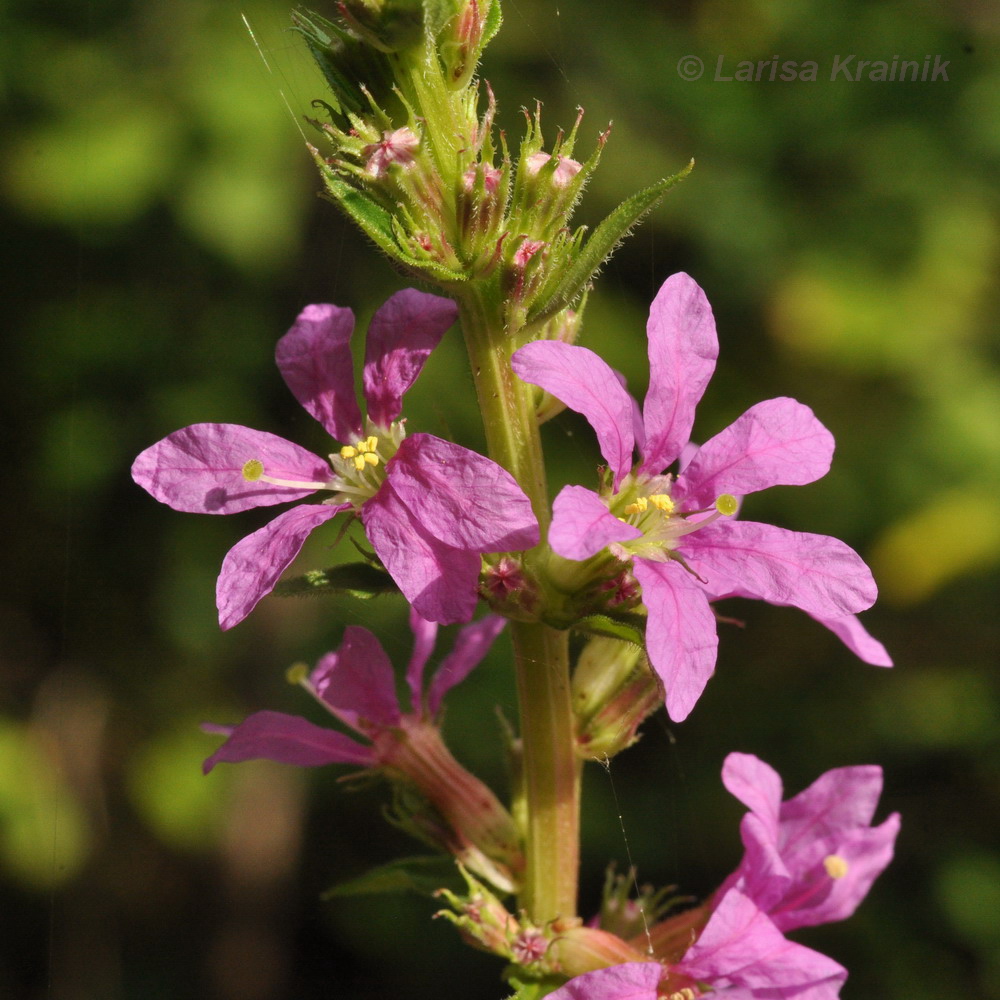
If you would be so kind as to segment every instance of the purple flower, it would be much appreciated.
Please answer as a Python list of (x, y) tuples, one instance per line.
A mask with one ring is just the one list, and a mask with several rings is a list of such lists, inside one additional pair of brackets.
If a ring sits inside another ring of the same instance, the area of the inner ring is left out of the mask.
[(390, 779), (400, 778), (417, 787), (436, 812), (428, 835), (436, 837), (465, 864), (508, 892), (515, 890), (523, 859), (514, 821), (492, 792), (455, 760), (442, 742), (436, 720), (446, 692), (463, 680), (481, 661), (507, 622), (493, 614), (463, 627), (428, 685), (424, 683), (425, 668), (434, 646), (438, 627), (411, 610), (410, 623), (414, 638), (413, 652), (405, 673), (412, 709), (404, 713), (397, 698), (393, 666), (377, 638), (364, 627), (348, 626), (340, 648), (323, 656), (309, 675), (300, 678), (302, 684), (330, 713), (355, 732), (354, 737), (281, 712), (264, 711), (253, 714), (236, 726), (206, 725), (208, 731), (224, 733), (228, 739), (203, 763), (207, 775), (218, 763), (263, 759), (305, 767), (341, 763), (381, 769)]
[(663, 968), (655, 962), (632, 962), (600, 969), (577, 976), (549, 995), (549, 1000), (657, 1000), (657, 987), (664, 974)]
[[(877, 591), (869, 569), (853, 550), (837, 539), (732, 518), (739, 506), (737, 498), (776, 485), (805, 485), (829, 471), (834, 440), (808, 407), (786, 397), (760, 402), (698, 449), (689, 444), (695, 409), (715, 368), (718, 346), (712, 311), (700, 287), (684, 273), (666, 280), (653, 302), (647, 327), (651, 379), (642, 412), (623, 386), (621, 377), (591, 350), (557, 341), (535, 341), (516, 351), (511, 362), (519, 377), (543, 388), (588, 419), (611, 471), (600, 494), (580, 486), (566, 486), (555, 499), (548, 542), (565, 559), (589, 563), (580, 573), (610, 576), (607, 553), (630, 562), (648, 613), (646, 640), (650, 662), (664, 683), (668, 713), (677, 722), (688, 716), (714, 670), (718, 639), (710, 601), (736, 594), (803, 609), (829, 626), (858, 652), (877, 656), (876, 643), (851, 616), (873, 604)], [(662, 471), (680, 457), (682, 464), (675, 476)], [(642, 460), (633, 468), (633, 451), (637, 446)]]
[(891, 859), (900, 823), (899, 814), (892, 814), (878, 827), (870, 825), (882, 790), (882, 770), (876, 766), (854, 766), (828, 771), (803, 792), (782, 803), (782, 781), (772, 768), (752, 755), (732, 753), (725, 760), (722, 779), (727, 789), (750, 809), (741, 822), (741, 834), (745, 849), (744, 859), (719, 890), (719, 896), (734, 886), (756, 903), (781, 931), (844, 919), (852, 914)]
[(368, 332), (362, 385), (369, 413), (364, 421), (356, 400), (350, 342), (355, 320), (350, 309), (327, 304), (307, 306), (277, 345), (276, 362), (294, 396), (342, 447), (326, 460), (275, 435), (232, 424), (196, 424), (173, 433), (139, 455), (132, 467), (133, 479), (157, 499), (180, 511), (224, 514), (306, 498), (318, 490), (333, 494), (321, 503), (295, 506), (238, 543), (226, 555), (216, 588), (221, 628), (237, 625), (274, 586), (312, 530), (344, 510), (359, 514), (371, 545), (399, 587), (424, 618), (443, 623), (469, 620), (476, 606), (481, 553), (520, 550), (538, 544), (538, 528), (529, 501), (508, 472), (487, 458), (428, 434), (406, 435), (401, 415), (401, 399), (457, 314), (452, 301), (410, 289), (396, 293), (375, 313)]

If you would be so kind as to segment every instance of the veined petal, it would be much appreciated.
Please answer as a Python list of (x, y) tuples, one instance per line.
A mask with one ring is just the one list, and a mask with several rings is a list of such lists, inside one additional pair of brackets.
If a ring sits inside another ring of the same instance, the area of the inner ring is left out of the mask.
[(618, 374), (592, 350), (558, 341), (544, 340), (527, 344), (512, 354), (511, 367), (523, 381), (539, 386), (585, 417), (596, 433), (601, 453), (615, 474), (615, 489), (631, 468), (634, 443), (633, 428), (633, 400), (622, 385)]
[(272, 711), (262, 711), (252, 715), (231, 729), (227, 740), (203, 763), (203, 770), (206, 775), (220, 762), (234, 763), (254, 759), (268, 759), (281, 763), (299, 766), (317, 766), (335, 763), (346, 763), (372, 767), (374, 760), (372, 752), (341, 733), (317, 726), (303, 718)]
[(816, 418), (810, 408), (790, 398), (778, 398), (760, 402), (749, 409), (727, 428), (701, 446), (678, 480), (675, 489), (675, 498), (687, 498), (695, 508), (710, 506), (721, 493), (741, 496), (777, 485), (803, 485), (819, 479), (829, 471), (834, 449), (833, 436)]
[(478, 600), (477, 588), (481, 559), (478, 553), (447, 545), (429, 533), (396, 493), (388, 480), (375, 496), (364, 504), (361, 513), (367, 535), (376, 553), (407, 599), (424, 619), (445, 624), (470, 620)]
[(336, 716), (357, 731), (366, 734), (372, 729), (384, 729), (397, 725), (400, 719), (400, 710), (396, 693), (393, 667), (380, 642), (369, 630), (358, 626), (348, 626), (345, 630), (342, 643), (338, 649), (323, 656), (310, 676), (310, 682), (316, 693)]
[(351, 444), (362, 436), (362, 419), (355, 392), (350, 340), (354, 325), (354, 316), (352, 310), (329, 304), (314, 304), (308, 306), (300, 313), (291, 329), (278, 341), (276, 348), (276, 362), (289, 388), (301, 404), (324, 428), (334, 439), (345, 444)]
[(677, 273), (666, 280), (651, 305), (647, 327), (650, 376), (649, 388), (644, 402), (645, 444), (642, 467), (644, 471), (654, 474), (661, 472), (677, 458), (689, 440), (696, 408), (713, 373), (718, 355), (718, 342), (713, 314), (704, 293), (694, 280), (684, 273)]
[(518, 551), (537, 545), (539, 537), (537, 522), (528, 499), (511, 475), (497, 463), (468, 449), (428, 434), (414, 434), (404, 440), (394, 458), (388, 463), (386, 475), (397, 495), (429, 534), (451, 547), (476, 552)]
[(549, 1000), (656, 1000), (658, 985), (665, 971), (657, 962), (633, 962), (600, 969), (575, 977), (549, 995)]
[(135, 460), (131, 469), (133, 480), (158, 500), (179, 511), (215, 514), (228, 514), (260, 506), (272, 505), (306, 497), (316, 491), (247, 481), (242, 469), (250, 459), (262, 461), (267, 475), (274, 478), (311, 482), (326, 482), (332, 475), (329, 465), (316, 455), (276, 435), (233, 424), (203, 423), (178, 430), (145, 450)]
[(229, 629), (242, 621), (262, 598), (270, 592), (283, 572), (299, 552), (308, 534), (316, 527), (351, 505), (300, 505), (282, 513), (262, 528), (245, 537), (230, 550), (224, 559), (217, 583), (216, 594), (221, 629)]
[(413, 649), (406, 673), (407, 682), (410, 692), (412, 711), (420, 714), (423, 704), (423, 675), (426, 664), (434, 648), (438, 629), (437, 623), (428, 621), (421, 616), (411, 606), (409, 618), (410, 627), (414, 638)]
[(722, 771), (722, 781), (727, 790), (761, 819), (776, 836), (782, 800), (783, 786), (780, 776), (770, 765), (751, 754), (732, 752), (725, 759)]
[(783, 841), (786, 851), (793, 851), (801, 841), (833, 835), (844, 830), (869, 825), (874, 814), (883, 788), (882, 769), (876, 765), (860, 765), (840, 768), (827, 771), (808, 787), (782, 805), (780, 815)]
[(435, 716), (438, 712), (445, 694), (464, 679), (483, 659), (506, 624), (506, 619), (495, 615), (488, 615), (479, 621), (465, 626), (460, 630), (452, 650), (442, 662), (435, 673), (428, 691), (427, 706), (430, 715)]
[(814, 619), (834, 633), (849, 649), (865, 663), (882, 667), (893, 667), (893, 660), (883, 644), (869, 633), (855, 614), (833, 619), (820, 617), (813, 615)]
[(662, 563), (636, 558), (633, 564), (633, 573), (643, 589), (643, 599), (648, 615), (646, 645), (650, 663), (665, 686), (667, 711), (673, 722), (682, 722), (690, 713), (715, 669), (718, 642), (715, 619), (706, 597), (699, 584), (676, 562)]
[(597, 494), (581, 486), (570, 485), (563, 488), (553, 502), (553, 516), (548, 535), (548, 543), (556, 553), (564, 558), (581, 561), (593, 556), (611, 543), (637, 539), (642, 536), (642, 530), (621, 520), (611, 513)]
[(708, 580), (708, 586), (714, 596), (713, 575), (717, 572), (724, 581), (739, 580), (741, 592), (772, 603), (792, 605), (820, 618), (837, 618), (869, 608), (877, 596), (877, 587), (867, 566), (856, 552), (844, 543), (829, 536), (791, 531), (771, 525), (745, 521), (728, 521), (711, 524), (684, 537), (681, 549), (694, 569)]
[(411, 289), (404, 289), (391, 296), (376, 312), (368, 329), (363, 377), (364, 392), (370, 420), (379, 427), (386, 428), (401, 415), (401, 398), (414, 382), (432, 350), (437, 346), (446, 330), (456, 321), (458, 313), (456, 304), (449, 299)]

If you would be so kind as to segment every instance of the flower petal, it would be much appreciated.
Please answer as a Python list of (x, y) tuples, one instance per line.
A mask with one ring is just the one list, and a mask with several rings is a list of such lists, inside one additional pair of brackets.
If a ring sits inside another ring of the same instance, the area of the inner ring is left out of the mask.
[(367, 333), (363, 383), (369, 418), (377, 426), (385, 428), (400, 417), (402, 397), (415, 381), (432, 350), (437, 346), (446, 330), (457, 320), (457, 306), (449, 299), (411, 289), (405, 289), (392, 295), (375, 313)]
[(282, 513), (262, 528), (245, 537), (230, 550), (224, 559), (217, 583), (216, 594), (221, 629), (226, 630), (241, 622), (264, 596), (270, 593), (280, 576), (297, 555), (309, 533), (316, 527), (351, 506), (347, 504), (336, 506), (319, 504), (315, 505), (300, 505)]
[(374, 762), (373, 752), (341, 733), (317, 726), (303, 718), (272, 711), (262, 711), (252, 715), (230, 730), (228, 739), (203, 763), (203, 770), (206, 775), (220, 762), (240, 762), (252, 759), (265, 759), (298, 766), (318, 766), (333, 763), (345, 763), (371, 766)]
[(644, 471), (655, 474), (661, 472), (678, 457), (690, 438), (695, 410), (714, 371), (718, 352), (718, 340), (711, 308), (701, 288), (685, 273), (677, 273), (666, 280), (651, 305), (647, 328), (650, 375), (649, 387), (644, 403), (644, 418), (646, 438), (642, 467)]
[(541, 387), (571, 408), (585, 417), (596, 433), (601, 453), (615, 474), (615, 489), (631, 468), (634, 443), (633, 428), (633, 400), (622, 385), (619, 374), (591, 350), (558, 341), (544, 340), (527, 344), (512, 355), (511, 367), (522, 380)]
[(893, 667), (893, 660), (883, 644), (869, 633), (854, 614), (835, 619), (811, 616), (831, 631), (857, 656), (865, 663), (882, 667)]
[(387, 478), (400, 499), (430, 534), (451, 547), (476, 552), (518, 551), (537, 545), (539, 537), (537, 521), (528, 499), (511, 475), (495, 462), (463, 447), (428, 434), (414, 434), (404, 440), (394, 458), (387, 464)]
[(301, 489), (247, 481), (243, 475), (243, 467), (251, 458), (261, 461), (267, 474), (274, 478), (311, 482), (326, 482), (333, 474), (325, 461), (307, 450), (276, 435), (233, 424), (203, 423), (178, 430), (145, 450), (135, 460), (131, 470), (133, 480), (158, 500), (179, 511), (216, 514), (228, 514), (260, 506), (272, 505), (309, 496), (316, 488)]
[(394, 491), (390, 482), (385, 482), (376, 495), (362, 506), (362, 518), (370, 543), (406, 598), (423, 618), (445, 624), (470, 620), (478, 600), (477, 588), (482, 559), (477, 553), (447, 545), (429, 533)]
[(464, 679), (483, 659), (506, 624), (506, 619), (495, 615), (489, 615), (477, 622), (467, 625), (460, 630), (452, 650), (442, 662), (435, 673), (428, 692), (427, 708), (430, 715), (435, 716), (438, 712), (445, 694)]
[(406, 672), (406, 678), (410, 692), (412, 711), (419, 714), (423, 706), (423, 679), (424, 669), (434, 647), (438, 629), (437, 623), (428, 621), (421, 616), (411, 607), (409, 618), (410, 628), (414, 636), (413, 650)]
[(278, 342), (276, 349), (276, 362), (289, 388), (304, 408), (316, 419), (335, 440), (346, 444), (356, 442), (362, 435), (362, 420), (355, 393), (352, 358), (350, 340), (354, 325), (354, 316), (351, 310), (330, 304), (314, 304), (308, 306), (300, 313), (291, 329)]
[(658, 984), (664, 973), (661, 966), (654, 962), (633, 962), (600, 969), (575, 977), (549, 995), (549, 1000), (656, 1000)]
[(564, 558), (581, 561), (593, 556), (611, 543), (637, 539), (642, 536), (641, 530), (621, 520), (611, 513), (597, 494), (581, 486), (570, 485), (563, 488), (553, 502), (553, 516), (548, 535), (548, 543), (556, 553)]
[(635, 558), (632, 572), (643, 588), (643, 600), (648, 612), (646, 645), (650, 663), (665, 686), (667, 711), (673, 722), (682, 722), (690, 713), (715, 669), (718, 642), (715, 619), (703, 590), (677, 562), (662, 563)]
[(692, 567), (708, 580), (709, 591), (718, 596), (719, 590), (712, 582), (715, 573), (724, 581), (738, 580), (741, 592), (772, 603), (792, 605), (820, 618), (838, 618), (870, 608), (878, 593), (870, 571), (857, 553), (843, 542), (829, 536), (791, 531), (770, 525), (745, 521), (720, 521), (685, 536), (681, 548)]
[(810, 408), (790, 398), (775, 398), (754, 405), (723, 431), (703, 444), (677, 481), (674, 498), (687, 498), (693, 508), (710, 507), (719, 495), (725, 493), (741, 496), (777, 485), (803, 485), (819, 479), (829, 471), (834, 449), (833, 436), (816, 418)]
[(770, 765), (751, 754), (732, 752), (725, 759), (722, 771), (722, 781), (727, 790), (761, 819), (776, 836), (782, 799), (783, 787), (781, 778)]
[(358, 626), (347, 626), (339, 649), (323, 656), (310, 676), (310, 682), (316, 693), (338, 718), (354, 729), (367, 735), (372, 729), (383, 729), (397, 725), (400, 719), (400, 710), (396, 693), (393, 667), (380, 642), (369, 630)]

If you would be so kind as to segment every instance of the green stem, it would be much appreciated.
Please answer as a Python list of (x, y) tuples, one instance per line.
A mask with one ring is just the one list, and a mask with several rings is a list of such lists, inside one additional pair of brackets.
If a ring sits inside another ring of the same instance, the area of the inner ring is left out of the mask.
[[(567, 634), (540, 623), (511, 622), (511, 634), (514, 645), (523, 750), (523, 775), (527, 809), (526, 864), (523, 893), (519, 902), (536, 924), (575, 916), (579, 857), (580, 762), (575, 752), (574, 725), (570, 692)], [(531, 387), (516, 378), (509, 363), (511, 332), (503, 329), (503, 307), (498, 288), (471, 282), (459, 295), (461, 319), (483, 417), (489, 454), (512, 474), (531, 501), (544, 539), (549, 521), (549, 505), (542, 451)], [(550, 553), (544, 543), (527, 555), (527, 564), (539, 569)]]

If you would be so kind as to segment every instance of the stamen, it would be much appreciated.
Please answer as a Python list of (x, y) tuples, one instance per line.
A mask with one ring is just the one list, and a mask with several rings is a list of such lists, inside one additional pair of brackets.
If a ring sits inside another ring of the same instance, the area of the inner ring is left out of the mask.
[(289, 667), (286, 672), (286, 681), (293, 685), (301, 685), (307, 679), (309, 672), (308, 666), (304, 663), (298, 662)]
[(329, 483), (325, 482), (288, 480), (276, 478), (264, 474), (264, 464), (258, 459), (250, 459), (242, 466), (242, 474), (244, 479), (249, 482), (264, 482), (274, 485), (298, 489), (316, 490), (329, 488)]
[(648, 497), (648, 501), (658, 510), (669, 515), (675, 509), (675, 505), (669, 495), (665, 494), (653, 494)]
[(735, 497), (729, 494), (721, 494), (715, 501), (716, 510), (721, 514), (725, 516), (730, 516), (736, 513), (738, 507), (738, 503)]
[(365, 459), (368, 456), (360, 455), (355, 455), (353, 458), (353, 463), (356, 470), (360, 472), (364, 470), (366, 464)]
[(648, 499), (645, 497), (639, 497), (632, 503), (631, 503), (624, 508), (624, 514), (631, 515), (645, 512), (648, 507)]
[(352, 446), (345, 446), (340, 449), (340, 456), (345, 459), (349, 459), (354, 458), (357, 454), (357, 449)]
[(242, 474), (245, 480), (249, 482), (255, 482), (261, 479), (265, 470), (262, 462), (257, 459), (250, 459), (244, 465), (242, 469)]
[(371, 453), (364, 454), (364, 461), (369, 465), (373, 467), (379, 465), (379, 455)]
[(842, 857), (835, 854), (831, 854), (823, 859), (823, 864), (827, 873), (831, 878), (836, 880), (845, 877), (849, 870), (849, 863)]

